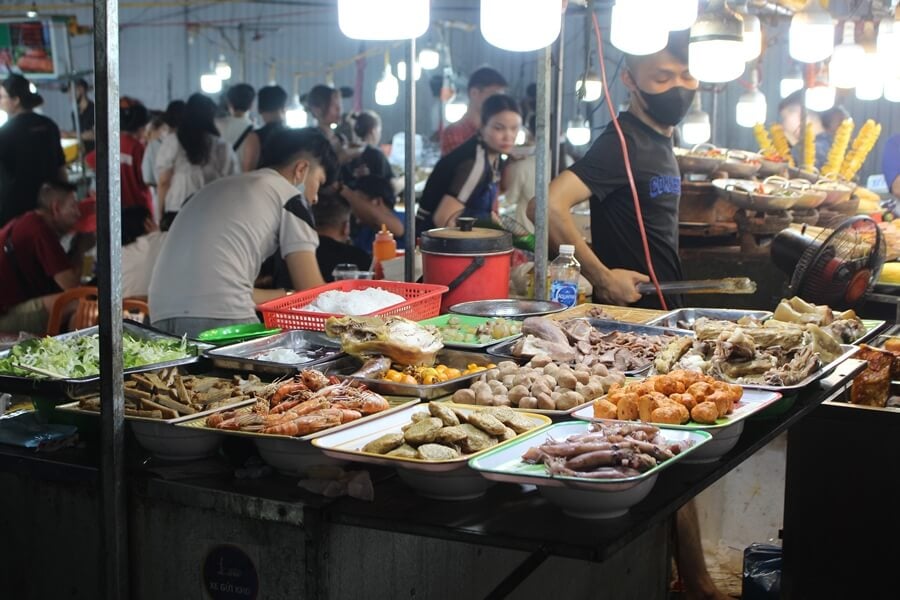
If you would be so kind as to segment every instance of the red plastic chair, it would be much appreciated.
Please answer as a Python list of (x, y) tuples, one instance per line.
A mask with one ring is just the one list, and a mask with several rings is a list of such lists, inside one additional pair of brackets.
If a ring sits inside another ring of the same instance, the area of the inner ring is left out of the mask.
[[(73, 288), (60, 294), (53, 305), (48, 322), (46, 334), (50, 336), (57, 335), (62, 332), (63, 322), (67, 313), (67, 309), (73, 302), (77, 302), (74, 313), (68, 322), (71, 329), (82, 329), (96, 325), (99, 321), (98, 288), (89, 286)], [(149, 308), (146, 301), (136, 298), (124, 298), (123, 303), (123, 310), (127, 318), (142, 322), (149, 319)]]

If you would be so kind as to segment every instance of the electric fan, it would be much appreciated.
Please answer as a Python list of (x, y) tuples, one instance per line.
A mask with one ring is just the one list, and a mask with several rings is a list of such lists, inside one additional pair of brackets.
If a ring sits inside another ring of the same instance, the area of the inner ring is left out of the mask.
[(771, 257), (776, 266), (791, 277), (787, 296), (798, 296), (809, 302), (828, 305), (833, 308), (846, 309), (858, 304), (872, 287), (877, 279), (885, 260), (885, 242), (877, 223), (869, 217), (857, 216), (846, 220), (833, 229), (821, 229), (804, 226), (798, 230), (794, 228), (783, 230), (772, 240)]

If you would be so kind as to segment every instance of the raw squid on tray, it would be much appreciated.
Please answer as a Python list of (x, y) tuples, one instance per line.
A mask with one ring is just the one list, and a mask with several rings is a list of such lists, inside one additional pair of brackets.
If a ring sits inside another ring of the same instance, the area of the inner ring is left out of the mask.
[(369, 390), (357, 381), (348, 379), (343, 382), (328, 377), (319, 371), (308, 369), (301, 372), (291, 380), (275, 388), (272, 394), (259, 398), (256, 404), (249, 410), (240, 409), (212, 415), (206, 419), (206, 426), (220, 429), (245, 431), (288, 436), (303, 436), (346, 423), (390, 408), (388, 401), (380, 395)]
[(539, 446), (530, 448), (522, 457), (523, 461), (530, 464), (543, 463), (551, 476), (577, 477), (595, 479), (619, 479), (635, 477), (674, 457), (692, 445), (690, 441), (671, 442), (665, 439), (658, 427), (642, 423), (593, 422), (587, 433), (570, 436), (564, 440), (549, 440)]

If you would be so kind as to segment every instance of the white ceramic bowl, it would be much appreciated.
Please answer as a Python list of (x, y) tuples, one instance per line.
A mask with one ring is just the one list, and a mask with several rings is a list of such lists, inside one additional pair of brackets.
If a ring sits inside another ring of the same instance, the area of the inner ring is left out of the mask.
[(138, 420), (129, 420), (130, 425), (139, 444), (153, 455), (164, 460), (175, 461), (182, 461), (195, 460), (210, 456), (216, 453), (222, 441), (221, 435), (216, 433), (179, 427), (164, 421)]

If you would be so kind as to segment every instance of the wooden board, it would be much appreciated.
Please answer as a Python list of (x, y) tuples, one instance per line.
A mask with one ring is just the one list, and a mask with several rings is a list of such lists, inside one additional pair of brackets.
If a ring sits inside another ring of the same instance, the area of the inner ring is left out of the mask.
[(555, 320), (562, 320), (572, 318), (577, 318), (586, 316), (592, 309), (601, 308), (613, 319), (630, 323), (642, 324), (666, 313), (659, 310), (599, 304), (586, 303), (556, 314), (548, 315), (548, 318)]

